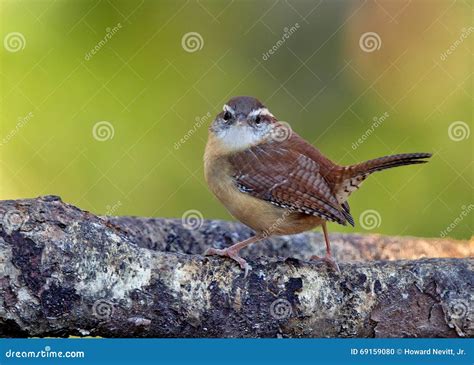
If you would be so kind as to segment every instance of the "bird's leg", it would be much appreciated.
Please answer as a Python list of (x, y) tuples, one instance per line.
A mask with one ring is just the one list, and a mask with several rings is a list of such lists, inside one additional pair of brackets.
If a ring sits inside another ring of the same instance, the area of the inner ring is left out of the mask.
[(231, 258), (239, 264), (241, 268), (245, 270), (245, 278), (249, 270), (251, 270), (251, 266), (239, 255), (239, 251), (243, 248), (247, 246), (264, 238), (264, 236), (257, 233), (256, 235), (235, 244), (227, 248), (223, 249), (208, 248), (203, 254), (207, 256), (213, 255), (226, 256)]
[[(339, 267), (332, 255), (331, 250), (328, 232), (327, 229), (326, 222), (323, 222), (322, 225), (323, 232), (325, 240), (326, 246), (326, 254), (324, 258), (322, 258), (325, 261), (336, 271), (340, 273), (341, 272)], [(319, 257), (315, 255), (310, 258), (312, 259), (322, 259)]]

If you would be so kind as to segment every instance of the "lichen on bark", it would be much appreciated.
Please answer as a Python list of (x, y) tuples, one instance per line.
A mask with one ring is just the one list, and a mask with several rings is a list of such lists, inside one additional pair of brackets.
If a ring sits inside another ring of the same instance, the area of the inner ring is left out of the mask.
[(321, 234), (313, 233), (275, 238), (254, 246), (244, 253), (250, 258), (253, 269), (247, 277), (233, 261), (218, 257), (205, 257), (200, 254), (209, 246), (224, 247), (249, 236), (252, 232), (240, 224), (207, 220), (196, 230), (187, 230), (179, 220), (127, 217), (99, 217), (62, 202), (58, 197), (47, 196), (35, 199), (0, 201), (0, 336), (9, 337), (41, 336), (167, 337), (472, 337), (474, 333), (472, 313), (474, 274), (472, 257), (473, 243), (438, 239), (336, 234), (330, 236), (343, 273), (332, 272), (324, 263), (307, 260), (312, 254), (321, 254), (324, 246)]

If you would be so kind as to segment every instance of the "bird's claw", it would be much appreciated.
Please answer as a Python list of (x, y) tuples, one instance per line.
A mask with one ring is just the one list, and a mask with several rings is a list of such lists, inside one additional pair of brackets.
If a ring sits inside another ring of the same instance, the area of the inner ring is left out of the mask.
[(324, 261), (335, 271), (340, 274), (341, 272), (341, 271), (338, 264), (331, 255), (327, 255), (327, 253), (324, 257), (320, 257), (316, 255), (311, 256), (310, 259), (313, 260), (320, 260)]
[(228, 249), (222, 249), (208, 248), (204, 253), (205, 256), (209, 256), (216, 255), (221, 256), (228, 257), (232, 259), (238, 263), (241, 268), (245, 271), (244, 276), (244, 278), (247, 277), (248, 272), (252, 269), (245, 259), (238, 255), (238, 252)]

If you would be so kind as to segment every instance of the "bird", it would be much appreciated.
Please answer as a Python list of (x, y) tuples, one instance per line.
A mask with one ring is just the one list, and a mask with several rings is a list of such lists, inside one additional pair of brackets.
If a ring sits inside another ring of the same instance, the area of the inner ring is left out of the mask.
[(431, 153), (408, 153), (385, 156), (359, 163), (345, 166), (333, 162), (307, 141), (293, 131), (287, 122), (280, 121), (256, 98), (249, 96), (238, 96), (232, 98), (226, 103), (210, 125), (204, 155), (204, 175), (210, 190), (226, 208), (232, 216), (253, 230), (255, 234), (249, 238), (223, 249), (209, 248), (203, 254), (207, 256), (216, 255), (228, 257), (236, 261), (245, 272), (245, 277), (252, 267), (239, 255), (240, 250), (252, 244), (272, 236), (297, 234), (321, 226), (326, 246), (326, 253), (324, 257), (313, 256), (312, 259), (322, 259), (336, 271), (340, 272), (339, 266), (333, 257), (326, 222), (335, 222), (342, 225), (354, 225), (354, 220), (351, 214), (348, 199), (353, 192), (359, 189), (363, 181), (372, 173), (400, 166), (426, 163), (432, 155)]

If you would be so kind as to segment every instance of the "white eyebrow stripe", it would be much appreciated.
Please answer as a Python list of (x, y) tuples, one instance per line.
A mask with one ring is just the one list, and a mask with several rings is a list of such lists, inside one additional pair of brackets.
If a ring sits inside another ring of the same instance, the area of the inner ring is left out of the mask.
[(266, 108), (260, 108), (258, 109), (253, 111), (249, 113), (249, 117), (253, 117), (259, 115), (264, 115), (274, 117), (272, 113)]
[(226, 104), (224, 104), (223, 109), (223, 111), (228, 112), (229, 112), (234, 115), (235, 115), (235, 112), (233, 108)]

